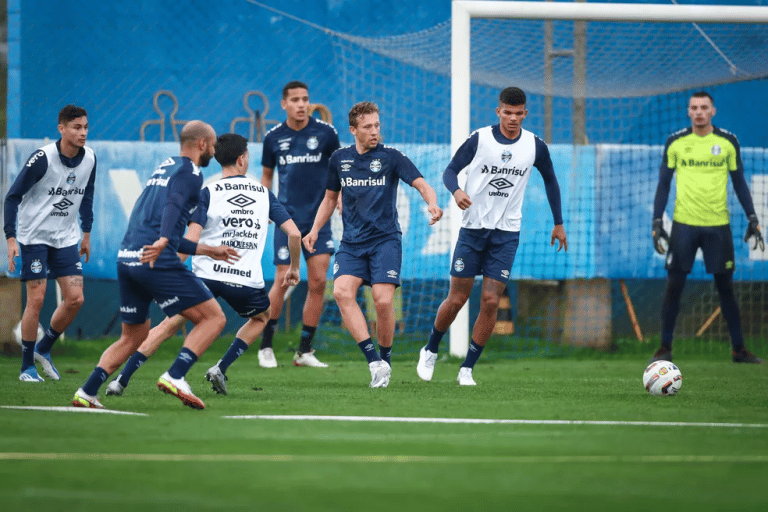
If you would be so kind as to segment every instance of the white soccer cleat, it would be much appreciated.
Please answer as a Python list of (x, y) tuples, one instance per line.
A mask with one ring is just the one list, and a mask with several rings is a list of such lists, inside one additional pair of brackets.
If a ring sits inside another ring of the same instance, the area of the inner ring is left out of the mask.
[(369, 363), (369, 367), (371, 374), (371, 378), (370, 387), (372, 388), (387, 387), (391, 376), (391, 366), (383, 360), (380, 360)]
[(214, 366), (208, 369), (205, 375), (206, 379), (210, 382), (214, 391), (219, 394), (227, 395), (227, 390), (226, 381), (228, 380), (225, 374), (223, 373), (218, 365), (214, 365)]
[(117, 379), (116, 379), (111, 382), (107, 385), (105, 394), (111, 396), (122, 396), (125, 388)]
[(101, 404), (96, 396), (91, 396), (85, 393), (81, 387), (76, 392), (72, 401), (72, 405), (76, 407), (89, 408), (104, 409), (104, 406)]
[(27, 369), (20, 373), (19, 380), (23, 382), (43, 382), (44, 380), (38, 373), (34, 365), (27, 368)]
[(314, 355), (314, 350), (307, 353), (301, 353), (297, 352), (294, 357), (293, 362), (294, 366), (307, 366), (311, 367), (324, 368), (328, 367), (328, 365), (319, 361)]
[(259, 365), (264, 368), (276, 368), (278, 365), (272, 347), (261, 349), (258, 352), (258, 357)]
[(458, 375), (457, 380), (458, 384), (462, 386), (475, 386), (476, 384), (473, 378), (472, 373), (472, 368), (465, 367), (461, 367)]
[(191, 388), (188, 383), (184, 378), (176, 379), (172, 378), (167, 371), (159, 378), (157, 384), (158, 388), (165, 393), (174, 395), (181, 400), (183, 404), (196, 409), (204, 409), (205, 407), (204, 403), (192, 393)]
[(34, 353), (34, 361), (40, 365), (43, 371), (50, 379), (59, 381), (61, 378), (59, 373), (53, 364), (50, 354), (50, 352), (45, 354), (40, 353), (35, 350)]
[(420, 350), (419, 359), (417, 366), (417, 373), (420, 378), (425, 381), (431, 381), (432, 379), (435, 365), (438, 354), (430, 351), (425, 346)]

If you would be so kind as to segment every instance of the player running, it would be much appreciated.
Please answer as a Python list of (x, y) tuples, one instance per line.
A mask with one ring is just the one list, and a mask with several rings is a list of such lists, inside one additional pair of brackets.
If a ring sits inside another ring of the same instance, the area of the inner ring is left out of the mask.
[[(349, 111), (350, 131), (355, 139), (355, 144), (338, 150), (331, 156), (325, 196), (319, 208), (311, 230), (303, 239), (305, 247), (312, 253), (319, 238), (320, 229), (327, 223), (337, 203), (339, 194), (343, 187), (342, 202), (343, 237), (334, 263), (334, 297), (339, 307), (344, 324), (357, 343), (367, 360), (371, 375), (370, 387), (387, 387), (391, 376), (390, 362), (395, 323), (393, 298), (396, 287), (400, 286), (400, 274), (402, 259), (402, 236), (397, 216), (396, 201), (398, 184), (401, 180), (418, 190), (427, 205), (431, 216), (430, 225), (438, 221), (443, 213), (437, 204), (435, 193), (411, 161), (399, 151), (381, 144), (379, 110), (376, 104), (369, 102), (360, 102)], [(362, 284), (371, 286), (377, 317), (378, 354), (371, 339), (366, 320), (356, 300), (357, 291)]]
[[(473, 369), (494, 329), (500, 299), (509, 278), (519, 241), (524, 196), (533, 166), (541, 173), (554, 222), (551, 238), (551, 246), (558, 240), (558, 250), (568, 248), (561, 210), (560, 190), (547, 145), (532, 133), (521, 127), (527, 114), (525, 93), (520, 88), (510, 87), (501, 91), (496, 112), (500, 123), (477, 130), (459, 148), (443, 174), (444, 183), (463, 212), (462, 225), (453, 254), (449, 294), (439, 307), (427, 345), (421, 349), (417, 370), (418, 377), (427, 382), (432, 379), (440, 341), (470, 296), (476, 275), (483, 275), (481, 306), (473, 330), (466, 358), (461, 365), (457, 379), (460, 386), (474, 386)], [(459, 186), (457, 176), (465, 167), (468, 172), (464, 191)]]
[(150, 327), (149, 306), (153, 299), (167, 316), (181, 315), (196, 324), (185, 339), (184, 345), (174, 363), (158, 380), (158, 389), (179, 398), (184, 404), (197, 409), (204, 409), (204, 403), (194, 395), (184, 376), (220, 333), (226, 321), (223, 311), (206, 286), (179, 259), (178, 252), (206, 255), (231, 263), (238, 259), (236, 250), (227, 246), (212, 247), (202, 243), (196, 244), (181, 237), (190, 217), (198, 204), (203, 179), (200, 167), (207, 166), (215, 151), (216, 134), (212, 127), (200, 121), (191, 121), (182, 128), (180, 156), (167, 158), (153, 173), (134, 206), (118, 255), (117, 270), (122, 320), (121, 337), (105, 350), (97, 366), (82, 387), (76, 391), (72, 404), (78, 407), (104, 408), (97, 398), (98, 389), (115, 370), (133, 354), (147, 336)]
[[(219, 136), (215, 148), (215, 157), (222, 167), (222, 179), (203, 187), (199, 204), (192, 216), (186, 237), (193, 242), (198, 240), (209, 245), (226, 245), (239, 251), (240, 259), (233, 264), (219, 263), (205, 256), (192, 256), (192, 267), (195, 274), (200, 277), (215, 297), (222, 297), (236, 313), (248, 320), (238, 331), (233, 342), (220, 361), (205, 373), (216, 393), (227, 394), (227, 368), (250, 347), (263, 331), (269, 317), (270, 301), (264, 289), (261, 261), (268, 231), (269, 219), (286, 232), (290, 253), (290, 267), (283, 277), (288, 285), (298, 283), (299, 271), (301, 234), (284, 208), (270, 190), (246, 175), (249, 167), (249, 153), (246, 139), (235, 133)], [(107, 386), (106, 395), (122, 395), (132, 375), (159, 347), (163, 342), (175, 334), (187, 321), (181, 314), (164, 320), (150, 331), (147, 338), (129, 359), (118, 377)]]

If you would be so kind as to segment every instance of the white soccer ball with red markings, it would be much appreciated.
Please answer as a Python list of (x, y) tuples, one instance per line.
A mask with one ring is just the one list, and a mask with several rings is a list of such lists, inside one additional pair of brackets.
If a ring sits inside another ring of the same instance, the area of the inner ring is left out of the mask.
[(682, 385), (682, 376), (678, 367), (671, 362), (665, 361), (656, 361), (647, 366), (643, 374), (643, 384), (645, 388), (651, 395), (658, 396), (668, 396), (676, 394), (680, 389)]
[[(14, 328), (13, 333), (13, 337), (15, 342), (20, 346), (22, 346), (21, 323), (21, 321), (19, 321)], [(43, 337), (45, 333), (44, 329), (43, 329), (42, 325), (38, 324), (37, 339), (34, 341), (40, 341)]]

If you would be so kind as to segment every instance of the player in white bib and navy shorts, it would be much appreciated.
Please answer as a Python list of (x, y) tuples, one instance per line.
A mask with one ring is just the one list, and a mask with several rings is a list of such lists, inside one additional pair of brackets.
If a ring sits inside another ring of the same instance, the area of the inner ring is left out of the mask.
[[(417, 189), (428, 206), (432, 225), (442, 217), (442, 210), (438, 207), (435, 193), (412, 162), (399, 151), (380, 143), (379, 108), (372, 102), (360, 102), (349, 111), (350, 131), (355, 138), (355, 144), (335, 151), (330, 160), (327, 189), (310, 232), (303, 239), (306, 248), (312, 253), (319, 238), (319, 231), (328, 221), (335, 208), (342, 188), (342, 207), (343, 237), (334, 262), (334, 295), (345, 325), (366, 357), (371, 374), (370, 387), (387, 387), (391, 374), (390, 362), (395, 323), (393, 300), (395, 290), (400, 284), (400, 273), (402, 258), (401, 230), (399, 225), (396, 206), (397, 188), (400, 180)], [(377, 317), (378, 354), (371, 339), (366, 320), (356, 300), (357, 290), (363, 284), (371, 286)]]
[[(428, 344), (420, 350), (417, 373), (422, 380), (428, 381), (432, 379), (440, 341), (471, 294), (475, 276), (483, 275), (483, 285), (480, 311), (474, 325), (467, 355), (461, 366), (457, 379), (459, 385), (476, 385), (472, 375), (472, 370), (495, 326), (499, 301), (509, 278), (519, 241), (524, 194), (533, 166), (537, 169), (543, 178), (547, 197), (554, 220), (551, 242), (559, 241), (558, 251), (568, 246), (561, 211), (560, 190), (546, 143), (521, 126), (527, 114), (525, 93), (517, 87), (509, 87), (501, 92), (496, 113), (500, 120), (499, 124), (482, 128), (472, 133), (457, 151), (443, 174), (444, 182), (462, 212), (462, 225), (453, 255), (449, 296), (440, 304)], [(458, 175), (464, 168), (468, 174), (464, 191), (458, 186)]]
[[(27, 161), (8, 192), (4, 207), (4, 227), (8, 251), (9, 271), (14, 273), (16, 266), (15, 258), (21, 253), (21, 281), (25, 283), (27, 299), (21, 322), (22, 356), (20, 381), (39, 382), (43, 380), (36, 371), (35, 362), (39, 363), (47, 377), (60, 381), (60, 375), (53, 364), (50, 353), (53, 344), (74, 319), (84, 301), (81, 255), (88, 261), (90, 254), (90, 234), (93, 222), (93, 204), (96, 169), (96, 158), (93, 150), (85, 145), (88, 132), (87, 114), (84, 109), (73, 105), (67, 105), (59, 111), (58, 126), (61, 138), (36, 150)], [(56, 308), (43, 338), (36, 344), (40, 312), (44, 301), (48, 279), (56, 279), (62, 292), (62, 301)]]
[[(279, 184), (277, 196), (303, 235), (309, 232), (323, 197), (328, 173), (328, 161), (333, 152), (340, 147), (338, 136), (333, 126), (311, 116), (308, 89), (304, 82), (292, 81), (283, 86), (281, 106), (286, 112), (287, 119), (266, 133), (263, 144), (262, 164), (263, 170), (261, 182), (268, 188), (272, 188), (275, 169), (278, 173)], [(335, 251), (330, 222), (320, 228), (315, 254), (302, 250), (307, 266), (307, 294), (304, 304), (302, 318), (303, 325), (298, 348), (293, 360), (294, 365), (323, 368), (329, 366), (318, 360), (312, 348), (312, 341), (319, 323), (323, 307), (327, 274), (331, 256)], [(258, 356), (261, 367), (271, 368), (277, 366), (272, 343), (273, 335), (283, 308), (283, 300), (288, 290), (284, 277), (289, 268), (290, 254), (287, 235), (280, 230), (274, 230), (274, 263), (276, 267), (275, 279), (270, 292), (271, 312), (270, 319), (264, 332)]]
[(96, 397), (99, 388), (136, 350), (145, 339), (150, 329), (149, 307), (153, 299), (167, 316), (182, 315), (194, 323), (175, 362), (158, 380), (158, 389), (179, 398), (184, 404), (197, 409), (205, 408), (203, 402), (193, 394), (184, 376), (222, 330), (226, 322), (226, 317), (210, 291), (180, 260), (178, 253), (203, 254), (229, 262), (238, 259), (236, 250), (226, 246), (213, 247), (202, 243), (196, 244), (182, 237), (191, 216), (199, 202), (203, 179), (200, 167), (206, 167), (214, 154), (216, 135), (212, 127), (200, 121), (191, 121), (182, 128), (180, 156), (168, 158), (156, 168), (134, 206), (118, 255), (117, 269), (122, 325), (121, 337), (103, 353), (98, 365), (81, 388), (76, 391), (72, 404), (77, 407), (104, 408)]
[[(248, 141), (238, 134), (230, 133), (219, 136), (215, 148), (215, 157), (222, 167), (222, 178), (203, 188), (198, 206), (191, 218), (186, 238), (213, 246), (222, 244), (237, 249), (241, 259), (231, 264), (214, 260), (206, 256), (192, 256), (192, 269), (215, 297), (222, 297), (238, 315), (248, 320), (238, 331), (234, 340), (221, 360), (207, 371), (206, 376), (216, 393), (227, 394), (227, 368), (245, 352), (263, 331), (270, 315), (270, 300), (265, 288), (261, 264), (262, 255), (267, 242), (268, 224), (270, 220), (285, 231), (291, 253), (289, 260), (290, 267), (284, 276), (289, 285), (298, 282), (301, 240), (300, 232), (282, 205), (270, 190), (246, 175), (249, 167)], [(119, 376), (107, 386), (106, 395), (122, 395), (132, 375), (159, 347), (163, 342), (175, 334), (188, 321), (179, 314), (167, 318), (151, 330), (147, 338), (126, 363)]]

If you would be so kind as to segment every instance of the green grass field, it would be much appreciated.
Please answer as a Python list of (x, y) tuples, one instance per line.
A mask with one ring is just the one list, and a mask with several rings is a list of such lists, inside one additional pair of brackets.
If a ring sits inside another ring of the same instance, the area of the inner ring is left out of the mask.
[[(147, 414), (143, 416), (0, 408), (0, 509), (45, 511), (350, 510), (644, 510), (766, 510), (768, 498), (768, 367), (735, 365), (723, 357), (676, 357), (685, 381), (677, 397), (652, 397), (642, 389), (641, 376), (651, 346), (628, 348), (613, 354), (582, 352), (559, 358), (484, 359), (475, 369), (476, 388), (459, 388), (455, 382), (460, 360), (439, 360), (432, 383), (421, 382), (416, 375), (414, 354), (393, 359), (393, 376), (388, 389), (368, 389), (369, 373), (362, 354), (319, 355), (332, 366), (328, 369), (294, 368), (289, 352), (278, 352), (279, 369), (259, 369), (254, 347), (229, 369), (229, 396), (216, 395), (202, 376), (227, 348), (229, 340), (218, 340), (187, 375), (194, 392), (207, 403), (203, 412), (186, 408), (176, 398), (160, 393), (154, 384), (178, 351), (180, 340), (171, 340), (135, 374), (123, 397), (101, 397), (107, 408)], [(110, 340), (59, 344), (53, 353), (63, 380), (34, 384), (18, 382), (19, 357), (0, 356), (3, 406), (67, 406)], [(253, 415), (297, 415), (526, 420), (530, 422), (496, 424), (226, 418)], [(280, 337), (275, 347), (288, 345), (288, 338)]]

